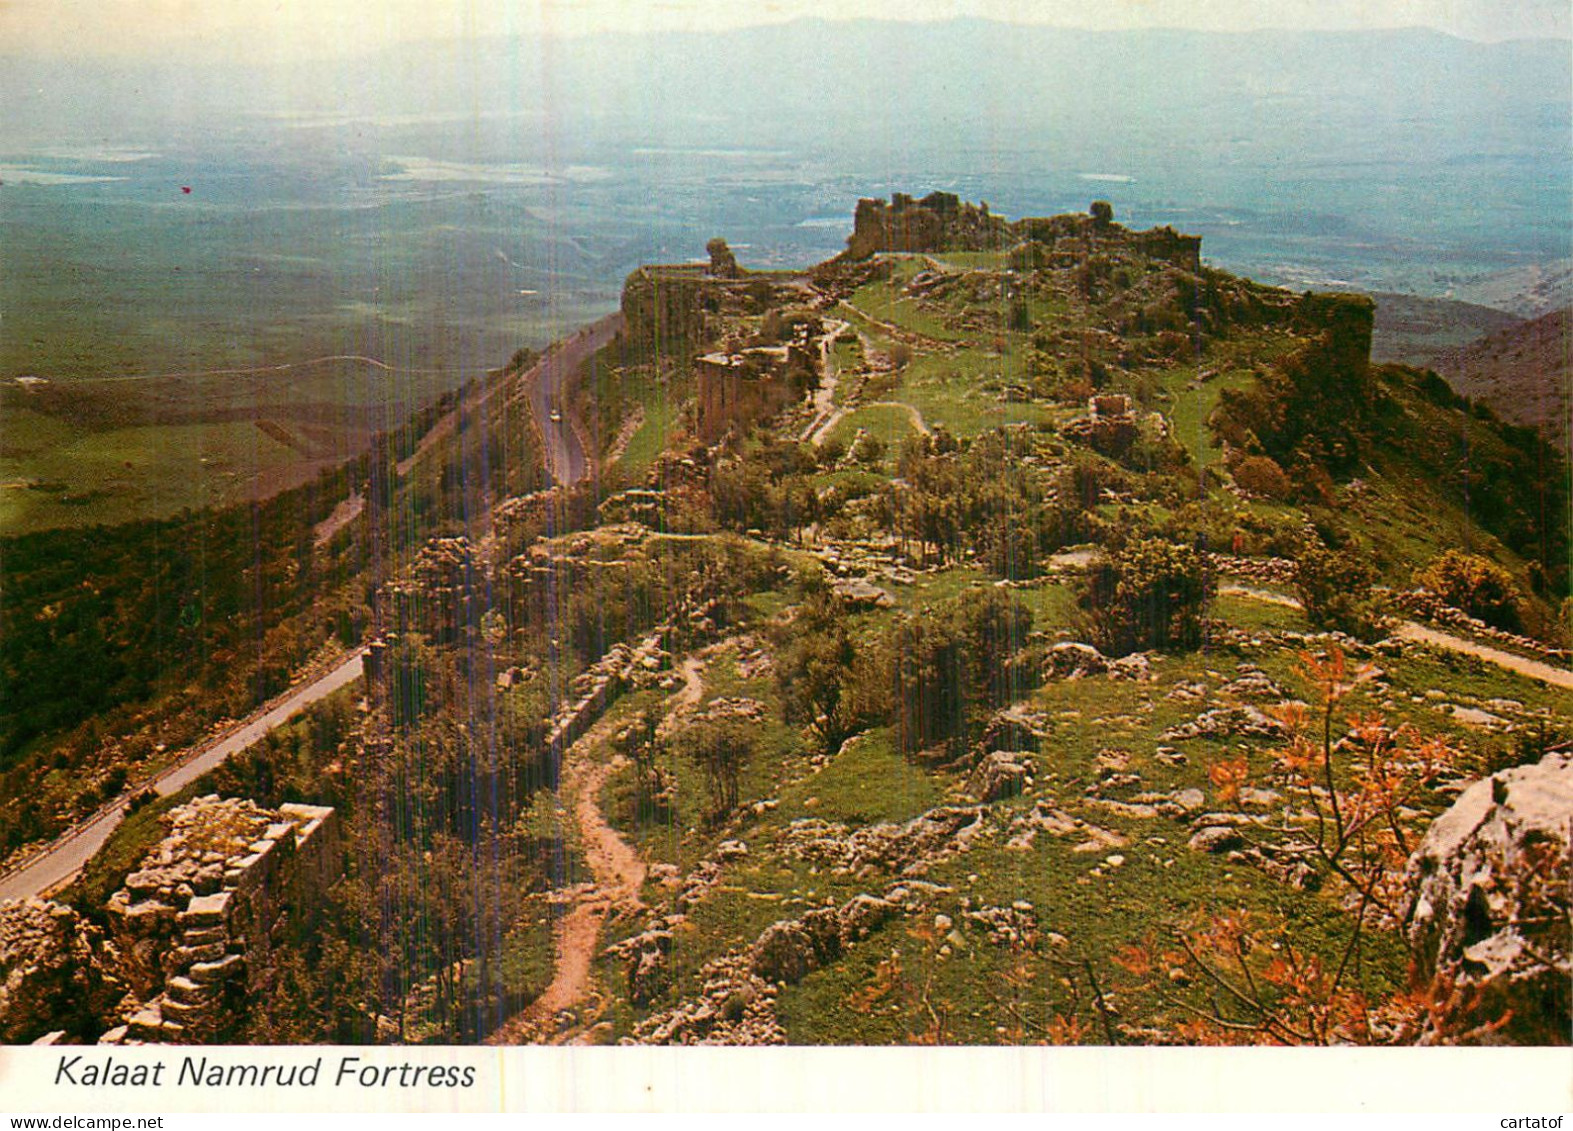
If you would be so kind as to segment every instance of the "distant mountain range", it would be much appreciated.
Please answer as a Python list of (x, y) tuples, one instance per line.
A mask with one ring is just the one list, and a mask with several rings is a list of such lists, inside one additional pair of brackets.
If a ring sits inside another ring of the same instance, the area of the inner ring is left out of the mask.
[(1404, 143), (1400, 149), (1368, 150), (1363, 157), (1374, 166), (1434, 146), (1472, 152), (1471, 135), (1497, 136), (1489, 157), (1510, 154), (1509, 132), (1567, 127), (1572, 89), (1566, 41), (1469, 42), (1431, 31), (1214, 33), (1168, 30), (1094, 32), (964, 19), (937, 23), (807, 21), (714, 33), (611, 34), (574, 39), (503, 39), (404, 46), (348, 60), (250, 64), (175, 57), (128, 66), (5, 57), (0, 87), (13, 140), (46, 123), (124, 121), (156, 125), (188, 118), (286, 113), (379, 116), (543, 112), (556, 120), (619, 130), (638, 123), (651, 142), (747, 132), (758, 143), (836, 139), (888, 149), (937, 148), (987, 152), (1032, 145), (1071, 146), (1076, 158), (1124, 156), (1133, 130), (1179, 148), (1206, 139), (1225, 161), (1244, 160), (1292, 127), (1303, 145), (1355, 146), (1374, 132)]

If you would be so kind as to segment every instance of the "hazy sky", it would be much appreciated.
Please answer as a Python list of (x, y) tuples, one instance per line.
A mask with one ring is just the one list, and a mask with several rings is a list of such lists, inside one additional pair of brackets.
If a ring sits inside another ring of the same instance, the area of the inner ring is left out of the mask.
[(1573, 35), (1573, 7), (1565, 0), (834, 0), (503, 0), (0, 0), (0, 50), (59, 55), (160, 53), (194, 46), (221, 54), (342, 54), (412, 39), (454, 38), (511, 33), (579, 34), (612, 29), (655, 30), (735, 27), (811, 16), (930, 20), (964, 16), (1087, 28), (1182, 27), (1215, 30), (1275, 28), (1358, 29), (1425, 26), (1475, 40)]

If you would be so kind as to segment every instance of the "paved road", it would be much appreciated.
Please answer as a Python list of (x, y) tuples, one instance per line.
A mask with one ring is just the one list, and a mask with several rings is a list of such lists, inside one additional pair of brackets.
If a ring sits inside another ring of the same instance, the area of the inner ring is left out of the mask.
[(589, 357), (609, 343), (624, 326), (620, 311), (595, 322), (553, 346), (522, 379), (545, 446), (549, 470), (558, 482), (565, 485), (576, 483), (586, 475), (589, 465), (578, 430), (573, 426), (572, 414), (563, 399), (564, 387), (568, 379)]
[[(213, 744), (194, 747), (179, 762), (150, 783), (160, 796), (172, 795), (231, 756), (260, 740), (265, 734), (311, 704), (362, 677), (364, 650), (358, 648), (337, 666), (250, 717)], [(82, 825), (76, 827), (22, 867), (0, 878), (0, 900), (44, 895), (70, 881), (105, 843), (126, 814), (124, 799), (106, 807)]]

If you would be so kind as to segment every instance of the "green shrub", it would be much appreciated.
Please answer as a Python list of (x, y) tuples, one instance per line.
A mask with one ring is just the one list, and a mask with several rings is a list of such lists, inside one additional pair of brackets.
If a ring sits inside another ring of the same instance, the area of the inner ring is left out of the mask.
[(1506, 570), (1485, 558), (1457, 550), (1448, 550), (1417, 576), (1417, 581), (1449, 604), (1493, 626), (1510, 631), (1518, 631), (1522, 624), (1520, 608), (1522, 594)]
[(1214, 587), (1201, 554), (1193, 548), (1157, 539), (1135, 539), (1090, 571), (1083, 603), (1089, 614), (1092, 641), (1107, 654), (1121, 656), (1140, 650), (1192, 651), (1202, 643), (1202, 616)]
[(1293, 493), (1293, 484), (1276, 461), (1266, 456), (1248, 456), (1240, 461), (1231, 471), (1238, 487), (1254, 495), (1280, 501), (1288, 500)]
[(1298, 555), (1297, 591), (1308, 620), (1318, 628), (1341, 631), (1362, 640), (1370, 641), (1380, 638), (1386, 630), (1386, 621), (1380, 603), (1371, 590), (1378, 576), (1373, 566), (1352, 552), (1311, 546)]

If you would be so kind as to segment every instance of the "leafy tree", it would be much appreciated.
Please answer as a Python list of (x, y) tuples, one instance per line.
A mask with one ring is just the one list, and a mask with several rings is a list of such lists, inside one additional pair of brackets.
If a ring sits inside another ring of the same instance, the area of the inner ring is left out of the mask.
[(1203, 635), (1202, 616), (1214, 586), (1201, 555), (1195, 549), (1159, 539), (1137, 539), (1091, 570), (1083, 603), (1090, 613), (1093, 641), (1108, 654), (1122, 656), (1138, 650), (1187, 651), (1200, 647)]
[(908, 754), (962, 737), (991, 710), (1008, 703), (1023, 689), (1013, 659), (1021, 649), (1031, 626), (1031, 612), (1014, 596), (991, 587), (968, 590), (946, 605), (899, 625), (894, 637), (891, 680), (899, 745)]
[(1299, 554), (1296, 589), (1308, 620), (1318, 628), (1341, 631), (1362, 640), (1374, 640), (1381, 636), (1386, 626), (1379, 602), (1372, 591), (1378, 573), (1368, 562), (1351, 551), (1309, 546)]
[(722, 820), (738, 806), (742, 769), (754, 750), (756, 738), (744, 725), (734, 720), (715, 722), (704, 722), (688, 727), (676, 737), (674, 744), (678, 752), (695, 763), (704, 773), (711, 802), (710, 818), (714, 823)]
[(845, 615), (821, 578), (814, 578), (813, 589), (790, 627), (790, 636), (776, 657), (775, 672), (787, 722), (808, 726), (822, 750), (833, 753), (857, 727), (846, 688), (853, 669), (855, 650), (845, 622)]

